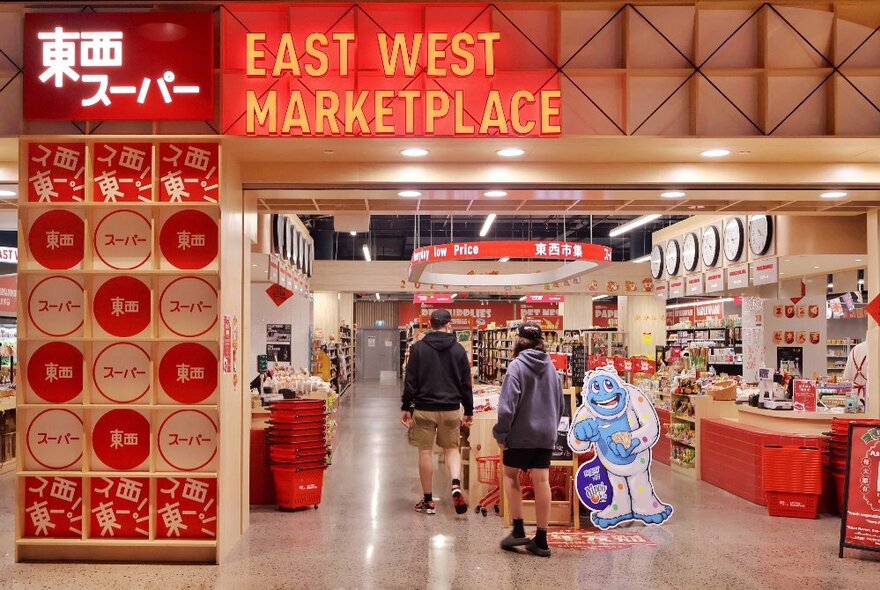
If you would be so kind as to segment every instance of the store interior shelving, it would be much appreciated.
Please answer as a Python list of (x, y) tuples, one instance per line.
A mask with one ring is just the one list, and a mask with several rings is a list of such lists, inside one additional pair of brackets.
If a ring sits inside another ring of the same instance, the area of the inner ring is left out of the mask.
[(851, 351), (857, 344), (861, 343), (861, 340), (854, 338), (840, 338), (838, 339), (829, 339), (826, 341), (827, 351), (827, 371), (830, 373), (842, 373), (844, 370)]

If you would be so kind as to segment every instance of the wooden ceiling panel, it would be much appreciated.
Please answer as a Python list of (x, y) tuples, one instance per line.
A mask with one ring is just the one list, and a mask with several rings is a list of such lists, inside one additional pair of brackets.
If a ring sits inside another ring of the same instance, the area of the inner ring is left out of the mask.
[(561, 213), (567, 210), (579, 201), (573, 200), (527, 200), (522, 202), (521, 206), (519, 207), (518, 211), (522, 212), (531, 211), (552, 211)]
[(447, 211), (464, 212), (468, 211), (471, 201), (463, 200), (422, 200), (419, 209), (421, 211)]

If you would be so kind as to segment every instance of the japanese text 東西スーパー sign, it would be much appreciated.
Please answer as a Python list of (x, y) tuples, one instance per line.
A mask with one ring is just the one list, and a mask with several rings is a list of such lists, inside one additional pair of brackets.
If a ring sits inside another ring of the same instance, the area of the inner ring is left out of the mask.
[(237, 3), (222, 11), (223, 129), (226, 134), (286, 136), (558, 136), (561, 132), (561, 94), (558, 70), (548, 60), (542, 68), (525, 64), (522, 56), (535, 49), (527, 36), (512, 29), (487, 5), (417, 3), (397, 4), (302, 5), (290, 3), (256, 4)]
[(214, 120), (213, 81), (213, 15), (209, 12), (152, 12), (102, 13), (89, 11), (73, 13), (29, 13), (25, 15), (24, 38), (24, 115), (27, 120)]

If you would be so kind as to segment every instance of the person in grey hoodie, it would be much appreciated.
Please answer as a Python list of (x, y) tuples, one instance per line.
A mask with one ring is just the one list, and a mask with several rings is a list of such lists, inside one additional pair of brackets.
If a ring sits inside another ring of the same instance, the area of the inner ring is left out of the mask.
[[(498, 412), (498, 422), (493, 430), (493, 435), (503, 452), (504, 477), (503, 484), (513, 522), (513, 531), (501, 541), (502, 549), (514, 551), (517, 546), (524, 546), (528, 552), (547, 558), (551, 553), (547, 543), (547, 532), (551, 503), (551, 491), (549, 483), (549, 468), (564, 404), (560, 379), (544, 347), (542, 331), (538, 323), (526, 322), (519, 327), (512, 361), (503, 380)], [(522, 511), (522, 493), (519, 481), (519, 471), (529, 471), (534, 488), (537, 525), (535, 537), (531, 540), (525, 535)]]

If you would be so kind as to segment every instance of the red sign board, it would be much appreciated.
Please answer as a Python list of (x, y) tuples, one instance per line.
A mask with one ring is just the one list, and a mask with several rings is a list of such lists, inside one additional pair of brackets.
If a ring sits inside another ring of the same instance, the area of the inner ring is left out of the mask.
[(42, 345), (32, 353), (26, 365), (28, 386), (40, 399), (52, 403), (64, 403), (69, 402), (79, 396), (83, 390), (83, 353), (71, 344), (59, 341), (52, 341)]
[(17, 313), (17, 275), (2, 275), (0, 278), (0, 312)]
[(561, 95), (558, 71), (546, 57), (538, 68), (524, 69), (522, 55), (536, 53), (530, 38), (480, 4), (439, 6), (431, 3), (330, 5), (237, 3), (220, 12), (223, 31), (222, 64), (224, 74), (222, 123), (225, 134), (288, 136), (412, 136), (548, 137), (561, 134)]
[(525, 295), (525, 303), (559, 303), (564, 302), (565, 297), (562, 295)]
[(83, 526), (83, 508), (82, 477), (51, 477), (29, 476), (24, 478), (24, 500), (25, 508), (23, 533), (26, 538), (46, 537), (51, 538), (81, 538)]
[(618, 304), (616, 301), (610, 302), (605, 302), (597, 301), (593, 303), (593, 327), (616, 327), (618, 324)]
[(420, 304), (405, 302), (399, 302), (399, 321), (401, 325), (405, 325), (423, 316), (427, 317), (436, 309), (447, 309), (453, 318), (451, 324), (455, 329), (484, 328), (490, 323), (494, 322), (499, 326), (503, 326), (515, 318), (514, 303), (502, 302), (483, 304), (479, 302), (461, 302), (446, 304)]
[(160, 185), (159, 201), (164, 202), (181, 203), (197, 201), (217, 203), (219, 196), (219, 143), (164, 143), (159, 146), (158, 178)]
[(844, 547), (880, 551), (880, 427), (876, 423), (862, 422), (850, 422), (849, 427), (845, 496), (841, 528), (840, 557), (842, 557)]
[(549, 354), (551, 362), (556, 370), (560, 371), (564, 371), (568, 369), (569, 362), (569, 358), (567, 354), (554, 353)]
[(98, 460), (111, 469), (116, 470), (127, 470), (134, 469), (142, 465), (149, 457), (151, 445), (151, 426), (149, 420), (140, 412), (129, 409), (115, 409), (105, 413), (96, 421), (92, 433), (92, 445), (95, 456)]
[(817, 401), (816, 384), (812, 381), (804, 379), (795, 379), (793, 385), (793, 393), (794, 411), (802, 411), (811, 412), (816, 411)]
[[(173, 400), (182, 404), (196, 404), (201, 403), (211, 396), (216, 390), (218, 382), (218, 364), (216, 356), (212, 351), (202, 344), (190, 342), (175, 345), (166, 352), (159, 363), (158, 377), (161, 388)], [(226, 327), (224, 321), (224, 335)], [(231, 356), (231, 344), (229, 352)]]
[(672, 326), (679, 323), (687, 321), (693, 323), (714, 320), (723, 320), (724, 316), (722, 303), (710, 303), (706, 304), (696, 305), (667, 310), (667, 326)]
[(607, 247), (594, 244), (548, 241), (485, 241), (483, 242), (466, 242), (434, 245), (415, 249), (411, 259), (411, 266), (418, 266), (445, 261), (514, 258), (523, 258), (537, 260), (574, 260), (611, 261), (611, 250)]
[(149, 479), (133, 477), (103, 477), (91, 479), (91, 517), (90, 538), (149, 538), (150, 498)]
[(213, 14), (209, 12), (142, 12), (108, 13), (82, 11), (62, 13), (26, 13), (24, 28), (24, 117), (33, 120), (214, 120), (213, 80)]
[(42, 266), (49, 269), (70, 269), (82, 262), (84, 255), (85, 227), (83, 218), (71, 211), (63, 209), (55, 209), (44, 212), (31, 223), (28, 239), (29, 250), (35, 261)]
[(880, 295), (878, 295), (865, 307), (865, 311), (876, 323), (880, 324)]
[(413, 303), (417, 304), (430, 303), (451, 303), (455, 298), (450, 294), (420, 294), (416, 293), (413, 297)]
[(219, 251), (219, 234), (216, 221), (205, 212), (193, 209), (185, 209), (170, 216), (162, 226), (159, 239), (160, 248), (164, 258), (177, 269), (203, 269), (217, 258)]

